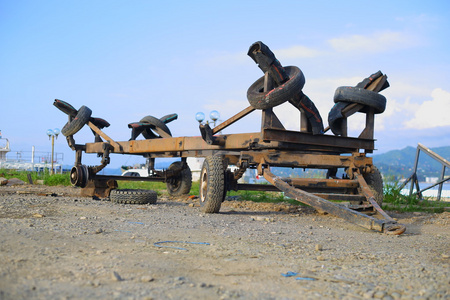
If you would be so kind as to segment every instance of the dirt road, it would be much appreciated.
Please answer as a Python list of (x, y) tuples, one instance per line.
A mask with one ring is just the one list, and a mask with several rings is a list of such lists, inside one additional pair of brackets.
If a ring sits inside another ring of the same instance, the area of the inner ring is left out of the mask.
[(69, 187), (50, 188), (25, 185), (17, 187), (0, 187), (0, 299), (264, 299), (450, 299), (450, 213), (428, 214), (423, 213), (401, 214), (389, 213), (407, 226), (407, 232), (400, 236), (391, 236), (370, 231), (331, 216), (317, 214), (311, 209), (291, 206), (230, 201), (224, 202), (220, 214), (202, 214), (195, 200), (160, 197), (156, 205), (122, 205), (80, 197), (78, 189)]

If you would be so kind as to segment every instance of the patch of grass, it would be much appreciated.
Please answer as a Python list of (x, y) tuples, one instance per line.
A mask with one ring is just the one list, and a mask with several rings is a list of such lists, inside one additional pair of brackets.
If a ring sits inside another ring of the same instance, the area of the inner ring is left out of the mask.
[(17, 178), (27, 183), (29, 182), (28, 175), (30, 175), (33, 182), (35, 183), (39, 180), (43, 180), (45, 185), (51, 186), (60, 185), (68, 186), (72, 184), (70, 184), (70, 178), (68, 173), (50, 175), (50, 174), (47, 170), (43, 172), (33, 172), (16, 170), (6, 169), (0, 169), (0, 177), (3, 177), (7, 179)]
[(421, 212), (440, 213), (444, 212), (446, 207), (450, 206), (448, 202), (442, 201), (433, 201), (426, 197), (423, 201), (414, 195), (401, 195), (400, 183), (394, 182), (396, 183), (391, 183), (385, 184), (384, 189), (384, 199), (382, 208), (386, 210), (394, 210), (402, 212)]
[(285, 197), (283, 193), (279, 192), (254, 191), (242, 190), (244, 191), (232, 191), (228, 192), (227, 196), (235, 197), (239, 200), (251, 201), (255, 202), (274, 203), (288, 203), (297, 205), (302, 204), (301, 202)]
[(68, 173), (65, 173), (61, 174), (57, 174), (51, 175), (47, 174), (44, 179), (44, 184), (50, 186), (55, 186), (60, 185), (69, 186), (71, 185), (70, 180), (70, 174)]

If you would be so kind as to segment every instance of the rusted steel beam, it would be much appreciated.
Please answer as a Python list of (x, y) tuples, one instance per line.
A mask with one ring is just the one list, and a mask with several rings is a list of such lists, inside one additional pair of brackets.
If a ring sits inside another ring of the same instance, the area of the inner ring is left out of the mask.
[(255, 110), (251, 105), (227, 120), (218, 125), (212, 129), (212, 133), (213, 135), (217, 133), (231, 125), (242, 118), (249, 114)]
[(240, 156), (241, 160), (245, 160), (250, 164), (258, 164), (262, 162), (272, 166), (289, 167), (312, 168), (320, 168), (325, 169), (335, 167), (341, 168), (350, 167), (364, 168), (372, 165), (372, 158), (357, 154), (352, 156), (329, 155), (325, 154), (310, 154), (282, 151), (261, 150), (263, 151), (242, 151)]
[(375, 210), (379, 213), (387, 220), (392, 222), (396, 221), (392, 218), (385, 212), (382, 209), (376, 201), (374, 196), (370, 188), (367, 184), (362, 175), (359, 174), (355, 174), (355, 179), (359, 182), (360, 188), (362, 192), (365, 196), (369, 202), (375, 209)]
[[(183, 137), (163, 138), (143, 140), (125, 141), (118, 142), (112, 145), (114, 149), (110, 153), (121, 153), (134, 154), (178, 152), (184, 151), (221, 150), (233, 151), (234, 150), (245, 150), (253, 148), (277, 148), (280, 144), (276, 141), (266, 142), (262, 142), (260, 138), (260, 133), (250, 133), (223, 135), (217, 136), (219, 138), (224, 140), (224, 145), (209, 145), (200, 137)], [(103, 152), (102, 147), (102, 143), (86, 143), (86, 153), (99, 153)]]
[(116, 189), (118, 186), (116, 181), (112, 179), (90, 179), (85, 187), (81, 189), (80, 195), (86, 197), (91, 197), (95, 196), (100, 198), (104, 198), (109, 197), (110, 192), (112, 189)]
[[(376, 219), (374, 218), (350, 209), (343, 206), (339, 206), (328, 201), (322, 198), (293, 187), (286, 183), (280, 178), (272, 174), (269, 169), (264, 169), (264, 178), (285, 193), (286, 196), (311, 206), (321, 211), (325, 211), (326, 212), (342, 218), (350, 222), (371, 230), (374, 230), (387, 233), (392, 232), (391, 229), (395, 223), (390, 221)], [(404, 232), (403, 230), (401, 233), (394, 233), (396, 234), (400, 234)]]
[(359, 185), (357, 180), (343, 179), (329, 179), (307, 178), (282, 178), (282, 180), (291, 185), (299, 187), (322, 188), (357, 188)]
[(116, 152), (121, 152), (121, 146), (111, 138), (102, 131), (94, 124), (90, 121), (87, 124), (93, 131), (102, 137), (112, 145), (115, 148), (119, 150)]
[(350, 153), (352, 152), (356, 152), (360, 149), (370, 150), (374, 150), (374, 140), (370, 139), (366, 139), (347, 137), (340, 137), (328, 135), (313, 135), (306, 133), (294, 131), (282, 130), (274, 129), (263, 129), (263, 140), (285, 142), (303, 144), (322, 146), (331, 147), (329, 148), (335, 147), (345, 149)]

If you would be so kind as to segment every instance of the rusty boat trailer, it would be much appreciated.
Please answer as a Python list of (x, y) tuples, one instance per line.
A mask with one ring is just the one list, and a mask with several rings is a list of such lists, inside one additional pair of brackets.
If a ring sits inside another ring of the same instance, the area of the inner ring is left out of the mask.
[[(261, 131), (252, 133), (228, 134), (219, 134), (226, 128), (256, 110), (253, 104), (212, 129), (208, 123), (199, 125), (201, 136), (173, 137), (164, 132), (158, 132), (161, 138), (148, 138), (141, 140), (135, 140), (139, 134), (132, 125), (132, 138), (128, 141), (115, 141), (101, 130), (110, 124), (101, 119), (88, 117), (80, 126), (87, 124), (94, 133), (95, 143), (76, 144), (73, 136), (75, 132), (66, 131), (66, 136), (69, 147), (76, 152), (75, 164), (70, 173), (72, 185), (82, 187), (81, 195), (87, 196), (108, 197), (111, 190), (117, 188), (117, 180), (158, 181), (179, 185), (187, 171), (189, 183), (183, 193), (188, 193), (191, 185), (191, 173), (186, 161), (188, 157), (205, 157), (205, 162), (200, 175), (200, 200), (203, 212), (217, 214), (228, 190), (247, 190), (280, 191), (291, 198), (315, 208), (318, 212), (331, 214), (368, 229), (395, 235), (402, 234), (406, 228), (383, 211), (376, 200), (375, 189), (365, 180), (376, 172), (381, 177), (371, 158), (365, 155), (374, 151), (374, 129), (375, 109), (358, 103), (352, 103), (343, 109), (340, 136), (325, 134), (330, 128), (326, 128), (321, 134), (316, 134), (308, 121), (305, 110), (298, 106), (300, 113), (300, 131), (286, 130), (271, 107), (262, 109)], [(98, 174), (110, 161), (110, 156), (112, 154), (138, 155), (147, 158), (152, 175), (148, 177), (112, 176)], [(328, 170), (327, 179), (303, 178), (280, 178), (272, 173), (271, 167), (280, 167)], [(366, 117), (366, 125), (358, 137), (347, 137), (347, 118), (358, 112), (364, 113)], [(247, 169), (254, 169), (271, 184), (242, 184), (238, 182)], [(162, 171), (154, 170), (155, 159), (165, 157), (181, 158), (181, 163)], [(377, 93), (387, 85), (387, 75), (382, 75), (363, 88)], [(82, 152), (96, 154), (101, 158), (101, 164), (96, 166), (87, 166), (82, 164)], [(69, 115), (69, 123), (75, 120), (82, 122), (73, 116), (78, 113), (71, 105), (56, 99), (54, 105), (63, 103), (61, 110)], [(276, 84), (269, 71), (264, 74), (263, 90), (271, 91)], [(346, 174), (345, 178), (339, 179), (335, 176), (337, 169), (343, 169)], [(330, 200), (348, 201), (348, 206)], [(232, 172), (227, 166), (236, 166)]]
[[(255, 110), (251, 105), (234, 116), (214, 128), (210, 128), (208, 124), (199, 126), (202, 136), (184, 137), (167, 137), (155, 139), (120, 141), (115, 141), (90, 121), (87, 124), (97, 136), (105, 141), (77, 145), (72, 135), (66, 137), (69, 145), (76, 153), (76, 160), (71, 172), (71, 180), (74, 185), (83, 187), (82, 192), (84, 196), (108, 197), (110, 191), (117, 187), (117, 180), (154, 181), (166, 182), (172, 178), (176, 178), (181, 170), (173, 170), (155, 171), (154, 175), (149, 177), (136, 177), (97, 175), (109, 162), (111, 153), (120, 154), (140, 155), (149, 159), (153, 169), (155, 158), (170, 157), (180, 157), (185, 166), (187, 157), (220, 157), (226, 170), (228, 165), (234, 165), (238, 168), (234, 172), (226, 171), (223, 186), (226, 190), (261, 190), (282, 191), (286, 196), (313, 207), (319, 212), (331, 214), (368, 229), (395, 235), (402, 234), (406, 229), (404, 225), (398, 223), (383, 211), (376, 201), (372, 190), (365, 180), (363, 175), (373, 172), (372, 158), (365, 155), (374, 151), (373, 127), (374, 113), (370, 111), (366, 113), (366, 127), (358, 138), (332, 135), (314, 135), (309, 132), (305, 116), (301, 113), (301, 131), (291, 131), (284, 128), (272, 109), (262, 109), (262, 121), (261, 132), (234, 134), (216, 134)], [(280, 178), (271, 172), (270, 167), (308, 168), (317, 169), (345, 169), (348, 179), (338, 179)], [(250, 184), (239, 184), (238, 180), (248, 168), (254, 168), (272, 185)], [(96, 154), (102, 158), (100, 166), (88, 166), (82, 165), (82, 152)], [(361, 105), (353, 105), (349, 115), (362, 109)], [(345, 206), (328, 200), (350, 201), (350, 205)], [(201, 177), (201, 187), (208, 184)], [(343, 126), (346, 133), (346, 122)]]

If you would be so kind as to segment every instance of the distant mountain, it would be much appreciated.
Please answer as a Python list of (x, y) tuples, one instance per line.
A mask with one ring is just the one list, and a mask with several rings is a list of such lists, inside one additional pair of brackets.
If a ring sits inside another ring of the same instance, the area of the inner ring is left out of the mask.
[[(391, 176), (395, 179), (408, 178), (413, 172), (417, 149), (410, 146), (400, 150), (393, 150), (383, 154), (373, 155), (373, 162), (384, 176)], [(442, 166), (437, 162), (422, 151), (421, 150), (419, 157), (418, 169), (417, 173), (420, 181), (424, 181), (426, 177), (440, 177), (442, 170)], [(450, 161), (450, 146), (431, 148), (430, 149), (445, 159)], [(447, 167), (445, 175), (450, 176), (450, 171)]]

